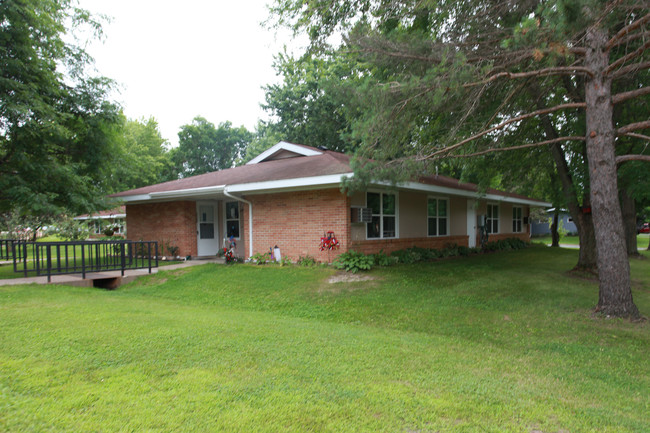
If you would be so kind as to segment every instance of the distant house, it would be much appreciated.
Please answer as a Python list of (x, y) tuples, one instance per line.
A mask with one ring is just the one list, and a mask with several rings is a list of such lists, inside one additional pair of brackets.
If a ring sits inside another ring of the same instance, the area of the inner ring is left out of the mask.
[[(551, 208), (546, 211), (548, 217), (543, 220), (531, 220), (531, 237), (542, 236), (546, 236), (551, 234), (551, 224), (555, 212), (555, 208)], [(578, 232), (577, 227), (568, 211), (562, 209), (559, 211), (558, 226), (569, 234), (577, 234)]]
[[(492, 240), (513, 237), (528, 239), (530, 235), (528, 216), (531, 207), (549, 207), (548, 203), (523, 196), (492, 189), (481, 195), (476, 185), (443, 176), (427, 176), (392, 188), (384, 182), (375, 182), (368, 190), (347, 195), (340, 190), (341, 178), (354, 176), (349, 155), (292, 143), (280, 142), (245, 165), (219, 171), (122, 192), (112, 195), (125, 203), (129, 239), (156, 240), (179, 247), (180, 255), (213, 256), (228, 237), (236, 238), (238, 255), (248, 257), (257, 253), (265, 253), (277, 245), (285, 256), (294, 259), (309, 255), (321, 261), (330, 261), (344, 251), (354, 250), (366, 253), (389, 252), (413, 246), (439, 248), (454, 244), (473, 247), (478, 243), (477, 220), (487, 225)], [(338, 240), (338, 249), (322, 249), (321, 240), (329, 232)]]
[(126, 213), (125, 206), (119, 206), (119, 207), (109, 210), (102, 211), (91, 214), (80, 215), (72, 219), (82, 221), (87, 221), (91, 232), (91, 237), (102, 237), (106, 228), (112, 228), (114, 235), (126, 236)]

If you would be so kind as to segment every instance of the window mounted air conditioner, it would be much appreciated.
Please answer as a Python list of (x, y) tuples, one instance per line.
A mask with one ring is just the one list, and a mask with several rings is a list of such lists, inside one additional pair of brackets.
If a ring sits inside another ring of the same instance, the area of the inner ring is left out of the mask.
[(351, 207), (351, 223), (368, 223), (372, 222), (372, 208), (355, 207)]

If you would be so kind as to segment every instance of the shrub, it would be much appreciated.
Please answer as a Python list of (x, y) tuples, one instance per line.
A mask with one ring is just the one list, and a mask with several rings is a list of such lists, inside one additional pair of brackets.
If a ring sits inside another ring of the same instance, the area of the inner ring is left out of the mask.
[(349, 251), (342, 254), (333, 262), (333, 266), (339, 269), (346, 270), (344, 271), (355, 273), (361, 270), (370, 270), (374, 263), (374, 259), (372, 255), (366, 255), (360, 252), (353, 251)]
[(304, 267), (310, 267), (314, 266), (318, 263), (317, 262), (315, 258), (309, 255), (305, 255), (307, 256), (300, 256), (297, 261), (297, 264)]
[(394, 262), (382, 249), (380, 252), (373, 255), (374, 266), (375, 265), (383, 267), (390, 266)]
[(265, 253), (256, 253), (250, 257), (250, 262), (255, 264), (260, 265), (266, 264), (269, 260), (269, 255)]

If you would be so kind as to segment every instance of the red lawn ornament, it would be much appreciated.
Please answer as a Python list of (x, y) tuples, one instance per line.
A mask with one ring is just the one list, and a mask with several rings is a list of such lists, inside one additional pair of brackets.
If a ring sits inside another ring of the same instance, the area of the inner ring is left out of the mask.
[(338, 249), (341, 246), (335, 236), (335, 233), (332, 231), (327, 231), (321, 239), (320, 244), (320, 251), (326, 251)]

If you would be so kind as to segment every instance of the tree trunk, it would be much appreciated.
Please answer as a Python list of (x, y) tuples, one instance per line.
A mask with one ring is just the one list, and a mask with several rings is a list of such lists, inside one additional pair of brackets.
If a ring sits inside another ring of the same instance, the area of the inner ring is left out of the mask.
[[(578, 230), (580, 248), (578, 262), (574, 269), (577, 270), (597, 273), (596, 244), (594, 233), (593, 221), (590, 214), (583, 213), (580, 207), (571, 175), (565, 157), (564, 152), (559, 144), (554, 144), (549, 146), (554, 160), (556, 164), (558, 175), (561, 181), (563, 191), (569, 212)], [(588, 196), (583, 199), (583, 208), (590, 208)], [(557, 138), (557, 134), (545, 127), (548, 136), (553, 139), (553, 133)]]
[[(562, 191), (570, 214), (578, 230), (580, 248), (578, 262), (574, 269), (593, 273), (597, 273), (596, 244), (594, 234), (593, 224), (590, 214), (587, 218), (582, 212), (578, 200), (576, 189), (567, 163), (565, 154), (559, 143), (555, 143), (548, 146), (556, 166), (558, 176), (562, 185)], [(548, 116), (544, 114), (541, 118), (543, 128), (548, 139), (554, 139), (560, 137)], [(530, 83), (529, 89), (535, 100), (538, 109), (546, 108), (542, 102), (541, 91), (535, 83)], [(588, 192), (583, 200), (583, 207), (589, 207)]]
[(559, 210), (556, 206), (553, 217), (553, 222), (551, 226), (552, 245), (550, 246), (555, 247), (559, 247), (559, 235), (558, 230), (559, 214)]
[(618, 198), (617, 173), (614, 144), (615, 130), (613, 123), (613, 105), (611, 99), (611, 77), (606, 76), (604, 72), (609, 62), (609, 54), (605, 48), (608, 38), (606, 32), (598, 28), (591, 28), (586, 35), (586, 47), (585, 64), (592, 74), (587, 78), (585, 87), (586, 105), (586, 142), (590, 181), (591, 205), (596, 241), (598, 272), (599, 276), (599, 299), (596, 311), (609, 316), (639, 318), (639, 312), (632, 299), (629, 263), (625, 246), (621, 209)]
[(628, 256), (639, 256), (637, 244), (636, 211), (634, 199), (630, 197), (625, 188), (620, 191), (620, 196), (622, 215), (624, 226), (625, 239)]

